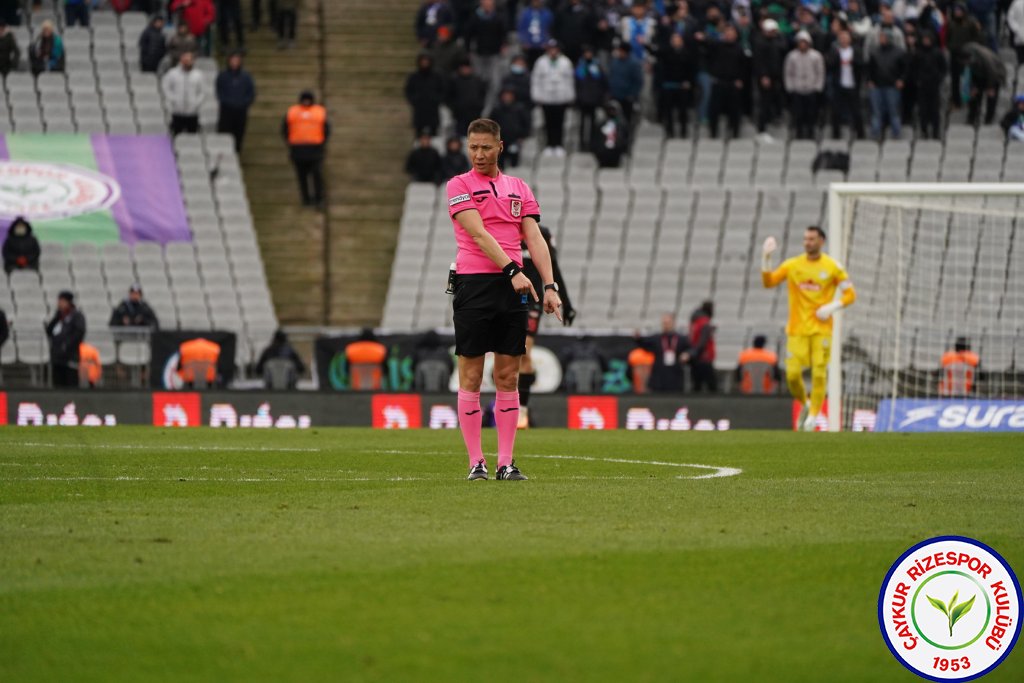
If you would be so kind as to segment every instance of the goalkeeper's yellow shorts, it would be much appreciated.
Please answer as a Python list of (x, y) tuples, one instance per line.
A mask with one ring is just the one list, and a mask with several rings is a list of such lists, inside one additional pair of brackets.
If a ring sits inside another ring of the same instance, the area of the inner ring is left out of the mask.
[(811, 367), (812, 371), (816, 369), (825, 370), (829, 362), (831, 347), (831, 335), (814, 335), (810, 336), (788, 336), (786, 352), (786, 371), (788, 375), (802, 373), (805, 368)]

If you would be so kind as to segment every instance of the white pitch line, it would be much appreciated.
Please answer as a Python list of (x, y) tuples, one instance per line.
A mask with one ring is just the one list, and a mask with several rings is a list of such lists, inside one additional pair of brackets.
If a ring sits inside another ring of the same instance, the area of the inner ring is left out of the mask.
[(174, 450), (201, 451), (229, 451), (252, 452), (321, 452), (321, 448), (298, 448), (288, 447), (276, 448), (260, 447), (256, 448), (213, 446), (193, 446), (171, 445), (160, 446), (156, 445), (121, 444), (96, 444), (54, 443), (30, 442), (0, 442), (4, 445), (29, 448), (56, 448), (71, 447), (102, 450), (128, 450), (151, 451)]

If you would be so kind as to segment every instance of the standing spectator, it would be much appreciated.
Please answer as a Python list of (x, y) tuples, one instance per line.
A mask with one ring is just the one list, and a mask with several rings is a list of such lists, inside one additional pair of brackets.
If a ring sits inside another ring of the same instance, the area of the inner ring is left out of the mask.
[(673, 32), (668, 39), (668, 44), (657, 51), (659, 117), (664, 128), (666, 137), (670, 139), (675, 136), (675, 123), (679, 124), (680, 137), (686, 138), (688, 133), (688, 111), (691, 106), (696, 74), (696, 65), (695, 56), (686, 44), (682, 33)]
[(469, 160), (463, 148), (461, 138), (457, 136), (453, 136), (447, 140), (446, 147), (446, 152), (444, 156), (441, 160), (441, 181), (446, 182), (453, 177), (469, 171), (470, 167)]
[(485, 105), (487, 90), (487, 84), (474, 72), (470, 61), (466, 59), (457, 66), (457, 71), (448, 82), (446, 88), (446, 103), (452, 113), (454, 129), (453, 134), (460, 137), (464, 136), (469, 123), (481, 116)]
[(901, 131), (901, 105), (900, 92), (903, 88), (906, 75), (906, 60), (904, 51), (890, 43), (890, 34), (883, 30), (879, 35), (878, 47), (869, 59), (868, 66), (868, 84), (872, 110), (871, 131), (873, 139), (880, 140), (887, 124), (891, 126), (893, 139), (899, 139)]
[(766, 134), (767, 125), (776, 122), (784, 111), (783, 83), (784, 65), (787, 53), (786, 39), (780, 34), (778, 22), (773, 19), (766, 19), (761, 24), (762, 30), (760, 34), (755, 34), (753, 41), (753, 74), (758, 90), (758, 114), (757, 129), (760, 134)]
[(65, 27), (71, 27), (78, 24), (84, 27), (89, 27), (90, 23), (90, 0), (65, 0)]
[(289, 146), (291, 160), (296, 170), (303, 206), (314, 206), (322, 210), (325, 196), (322, 168), (326, 144), (330, 136), (331, 128), (326, 109), (321, 105), (315, 104), (315, 97), (312, 91), (306, 90), (299, 95), (299, 103), (290, 107), (282, 123), (282, 136)]
[[(262, 16), (263, 0), (252, 0), (251, 7), (251, 20), (252, 18), (251, 30), (256, 31), (260, 29), (262, 22)], [(267, 0), (269, 25), (272, 27), (276, 26), (277, 4), (277, 0)]]
[(563, 146), (565, 111), (575, 100), (574, 76), (572, 63), (561, 53), (557, 42), (552, 40), (548, 43), (546, 55), (535, 62), (531, 78), (531, 97), (534, 102), (542, 107), (545, 125), (545, 156), (565, 156), (565, 150)]
[(546, 47), (552, 39), (552, 31), (554, 23), (554, 15), (545, 5), (544, 0), (531, 0), (531, 4), (522, 11), (517, 28), (518, 39), (520, 47), (524, 50), (528, 64), (532, 70), (536, 61), (544, 54)]
[(580, 0), (568, 0), (556, 14), (553, 30), (553, 36), (560, 44), (565, 55), (574, 63), (578, 61), (583, 53), (584, 47), (590, 43), (593, 23), (593, 16), (589, 7)]
[(704, 26), (695, 32), (693, 37), (697, 45), (697, 52), (699, 57), (697, 78), (700, 92), (697, 107), (698, 122), (703, 123), (707, 121), (712, 89), (712, 78), (709, 72), (710, 55), (708, 45), (718, 40), (721, 36), (725, 21), (719, 8), (712, 3), (705, 9)]
[(1013, 141), (1017, 143), (1024, 142), (1024, 94), (1017, 94), (1014, 99), (1012, 108), (1003, 116), (1000, 122), (1008, 141)]
[(457, 68), (460, 63), (469, 57), (458, 39), (451, 26), (442, 26), (438, 31), (437, 37), (431, 49), (435, 70), (446, 78), (450, 76)]
[(589, 46), (585, 46), (575, 71), (575, 78), (576, 102), (579, 112), (579, 146), (581, 150), (585, 149), (592, 137), (596, 111), (605, 101), (608, 90), (607, 79), (604, 72), (593, 51)]
[(971, 15), (977, 20), (983, 31), (986, 39), (985, 44), (994, 52), (998, 52), (998, 33), (996, 16), (999, 9), (1000, 3), (996, 0), (967, 0), (967, 7)]
[(290, 343), (286, 334), (283, 330), (276, 330), (271, 343), (262, 352), (257, 363), (257, 375), (262, 376), (268, 389), (271, 384), (269, 374), (267, 370), (267, 363), (276, 359), (281, 359), (292, 362), (292, 372), (289, 377), (288, 388), (293, 390), (297, 384), (298, 378), (305, 373), (305, 365), (296, 351)]
[(3, 265), (5, 273), (9, 274), (14, 270), (38, 270), (41, 250), (38, 240), (33, 233), (32, 227), (25, 218), (19, 216), (14, 219), (10, 226), (2, 248)]
[(79, 383), (77, 367), (79, 359), (79, 348), (86, 334), (86, 320), (74, 305), (74, 295), (67, 290), (59, 292), (55, 315), (46, 327), (50, 345), (51, 372), (53, 384), (60, 387), (77, 387)]
[(510, 90), (514, 92), (516, 101), (528, 108), (533, 108), (533, 102), (531, 98), (531, 76), (525, 56), (520, 54), (513, 57), (509, 66), (509, 70), (502, 80), (501, 90)]
[(784, 79), (785, 89), (790, 95), (792, 101), (793, 117), (797, 139), (814, 139), (817, 120), (817, 99), (824, 87), (824, 61), (822, 55), (811, 47), (811, 37), (805, 30), (796, 35), (797, 47), (788, 54), (784, 63)]
[(150, 306), (143, 299), (142, 287), (136, 283), (131, 285), (128, 296), (113, 310), (107, 326), (111, 327), (127, 326), (132, 327), (147, 327), (155, 330), (159, 328), (157, 316)]
[(2, 351), (2, 347), (9, 337), (9, 326), (5, 311), (0, 307), (0, 351)]
[(802, 31), (807, 32), (811, 39), (811, 47), (822, 54), (828, 48), (829, 37), (822, 28), (821, 24), (818, 20), (811, 8), (806, 5), (802, 5), (796, 9), (796, 20), (793, 25), (793, 30), (797, 33)]
[(0, 20), (0, 77), (6, 78), (7, 74), (17, 69), (20, 61), (20, 50), (15, 35), (7, 29), (7, 25), (1, 17)]
[(677, 333), (675, 316), (669, 312), (662, 316), (662, 329), (660, 334), (640, 342), (649, 351), (655, 355), (654, 362), (649, 381), (649, 388), (655, 392), (672, 392), (681, 393), (684, 389), (684, 379), (681, 365), (689, 360), (688, 349), (688, 339)]
[(235, 48), (241, 50), (245, 48), (245, 38), (242, 17), (241, 0), (217, 0), (216, 15), (221, 49), (225, 51), (231, 43), (231, 32), (235, 35), (236, 43)]
[(218, 132), (231, 134), (234, 138), (236, 152), (240, 154), (247, 125), (248, 112), (256, 97), (256, 91), (253, 79), (249, 73), (243, 69), (243, 58), (241, 52), (235, 52), (228, 59), (228, 67), (217, 76), (216, 89), (219, 105)]
[(946, 58), (942, 51), (936, 44), (936, 40), (933, 34), (927, 30), (921, 33), (919, 49), (911, 59), (909, 71), (910, 79), (914, 80), (916, 86), (920, 124), (923, 138), (941, 139), (941, 89), (948, 70)]
[(946, 32), (946, 44), (950, 57), (950, 70), (951, 78), (950, 91), (951, 103), (954, 109), (959, 109), (963, 103), (961, 87), (961, 78), (966, 65), (967, 55), (964, 49), (968, 44), (977, 43), (982, 43), (984, 36), (981, 28), (976, 19), (968, 15), (966, 7), (962, 2), (955, 2), (945, 28)]
[(429, 136), (437, 136), (440, 125), (440, 106), (444, 99), (445, 87), (444, 79), (433, 69), (433, 59), (428, 53), (421, 53), (417, 58), (417, 69), (407, 77), (405, 85), (405, 97), (412, 109), (412, 128), (418, 132), (427, 131)]
[(713, 80), (711, 101), (709, 107), (709, 125), (712, 138), (717, 138), (719, 118), (724, 112), (728, 120), (730, 136), (736, 139), (739, 135), (741, 105), (745, 57), (741, 46), (738, 42), (738, 34), (736, 28), (730, 24), (725, 27), (720, 41), (708, 45), (709, 57), (708, 71)]
[(644, 79), (642, 65), (630, 57), (628, 48), (625, 44), (621, 43), (615, 47), (608, 71), (609, 96), (619, 104), (626, 122), (632, 125), (634, 108), (639, 99), (642, 92)]
[(500, 126), (504, 148), (504, 153), (500, 155), (498, 161), (500, 169), (504, 170), (506, 165), (513, 168), (519, 165), (522, 143), (530, 134), (532, 121), (530, 110), (516, 99), (514, 90), (507, 88), (501, 91), (498, 104), (489, 112), (488, 117)]
[(42, 22), (39, 36), (32, 44), (29, 51), (31, 69), (34, 77), (44, 72), (63, 72), (65, 65), (65, 56), (62, 39), (54, 30), (54, 26), (50, 19)]
[(164, 36), (164, 18), (159, 15), (155, 15), (140, 36), (138, 43), (140, 68), (142, 72), (156, 73), (168, 50), (167, 42)]
[(1018, 67), (1024, 63), (1024, 0), (1012, 0), (1006, 14), (1006, 21), (1009, 31), (1011, 39), (1011, 43), (1015, 50), (1016, 54)]
[(465, 42), (472, 59), (475, 72), (486, 81), (488, 86), (486, 108), (493, 106), (500, 84), (500, 72), (502, 57), (506, 44), (508, 30), (504, 13), (495, 10), (495, 0), (481, 0), (479, 6), (471, 16), (465, 30)]
[(836, 41), (830, 49), (826, 61), (829, 83), (832, 135), (833, 139), (841, 139), (841, 125), (851, 125), (858, 139), (864, 138), (863, 118), (861, 114), (860, 89), (862, 78), (862, 63), (849, 31), (845, 29), (839, 31)]
[(694, 393), (706, 388), (709, 393), (717, 393), (717, 378), (713, 364), (716, 356), (715, 340), (714, 338), (715, 328), (712, 322), (714, 307), (712, 301), (706, 300), (691, 314), (689, 334), (689, 362)]
[(278, 49), (293, 49), (295, 45), (297, 21), (298, 4), (298, 0), (277, 0), (276, 9), (276, 22), (278, 38)]
[(0, 4), (0, 17), (6, 26), (18, 26), (22, 25), (22, 11), (24, 3), (20, 0), (3, 0)]
[(910, 66), (919, 49), (916, 28), (912, 23), (904, 26), (904, 35), (906, 47), (904, 55), (905, 75), (903, 82), (903, 87), (900, 91), (901, 107), (901, 123), (910, 126), (912, 131), (914, 127), (914, 113), (917, 106), (917, 95), (916, 80), (909, 71)]
[(631, 57), (641, 63), (646, 60), (648, 47), (654, 48), (653, 41), (656, 25), (654, 19), (648, 16), (648, 5), (647, 0), (634, 0), (630, 8), (630, 15), (622, 18), (620, 22), (619, 32), (623, 42), (628, 48)]
[(171, 0), (168, 10), (170, 15), (176, 15), (180, 17), (178, 21), (187, 25), (190, 33), (195, 37), (203, 54), (208, 56), (210, 52), (209, 30), (216, 17), (216, 11), (212, 0)]
[(179, 64), (164, 74), (161, 84), (166, 103), (172, 114), (170, 129), (172, 137), (184, 132), (194, 134), (199, 132), (199, 112), (206, 95), (205, 84), (199, 71), (194, 68), (195, 55), (189, 51), (181, 55)]
[(432, 144), (431, 135), (424, 130), (418, 140), (418, 146), (411, 150), (406, 160), (405, 169), (412, 182), (426, 182), (438, 184), (441, 173), (441, 156)]
[(436, 40), (438, 31), (443, 26), (449, 26), (454, 22), (454, 17), (448, 4), (445, 0), (423, 0), (415, 19), (415, 32), (418, 40), (423, 48), (431, 48)]
[(888, 32), (889, 43), (903, 51), (907, 50), (904, 33), (898, 24), (890, 6), (883, 3), (879, 8), (879, 22), (873, 26), (866, 36), (864, 43), (864, 57), (865, 62), (869, 61), (879, 48), (880, 44), (880, 37), (883, 32)]
[(180, 62), (181, 56), (186, 52), (194, 54), (198, 53), (198, 42), (195, 36), (192, 35), (186, 23), (177, 23), (174, 34), (167, 42), (167, 52), (170, 57), (170, 67), (176, 67)]

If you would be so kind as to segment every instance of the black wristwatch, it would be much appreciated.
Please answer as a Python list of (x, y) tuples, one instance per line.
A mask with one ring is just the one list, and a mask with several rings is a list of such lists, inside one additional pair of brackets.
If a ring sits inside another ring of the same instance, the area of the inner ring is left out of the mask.
[(543, 288), (545, 290), (543, 291), (551, 290), (555, 291), (557, 294), (559, 291), (559, 287), (557, 283), (548, 283), (550, 284), (545, 284)]

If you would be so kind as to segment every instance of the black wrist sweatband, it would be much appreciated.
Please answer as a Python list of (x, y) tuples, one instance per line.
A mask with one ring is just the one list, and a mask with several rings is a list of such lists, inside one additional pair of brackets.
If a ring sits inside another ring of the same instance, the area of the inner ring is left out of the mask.
[(517, 274), (522, 273), (521, 269), (514, 261), (510, 261), (502, 270), (505, 275), (511, 279)]

